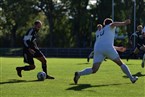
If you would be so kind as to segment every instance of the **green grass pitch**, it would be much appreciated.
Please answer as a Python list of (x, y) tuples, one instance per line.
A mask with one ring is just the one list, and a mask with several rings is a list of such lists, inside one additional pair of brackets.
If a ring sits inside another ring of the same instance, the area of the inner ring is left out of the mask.
[(23, 71), (22, 73), (23, 77), (21, 78), (18, 77), (15, 70), (16, 66), (22, 66), (26, 65), (23, 62), (23, 58), (19, 57), (12, 58), (6, 57), (0, 57), (0, 97), (145, 97), (145, 68), (141, 68), (141, 60), (128, 60), (130, 61), (123, 60), (128, 66), (133, 75), (137, 75), (139, 76), (139, 80), (134, 84), (133, 85), (130, 81), (121, 70), (120, 67), (108, 59), (108, 60), (103, 62), (98, 72), (95, 74), (84, 76), (81, 77), (77, 85), (76, 86), (73, 82), (74, 72), (77, 71), (84, 69), (88, 67), (92, 66), (92, 59), (90, 63), (87, 63), (85, 58), (47, 58), (48, 70), (49, 74), (55, 77), (55, 80), (49, 80), (47, 79), (43, 81), (37, 81), (37, 77), (36, 76), (39, 71), (42, 71), (41, 67), (41, 63), (37, 60), (35, 60), (36, 65), (36, 69), (32, 71)]

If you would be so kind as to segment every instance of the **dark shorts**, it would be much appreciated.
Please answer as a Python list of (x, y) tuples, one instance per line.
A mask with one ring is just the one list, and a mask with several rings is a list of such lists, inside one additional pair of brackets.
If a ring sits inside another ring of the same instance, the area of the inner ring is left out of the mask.
[(31, 65), (34, 65), (34, 61), (33, 58), (43, 57), (44, 56), (42, 52), (41, 51), (37, 49), (32, 49), (36, 52), (35, 53), (34, 55), (29, 52), (27, 48), (24, 48), (23, 51), (24, 63), (27, 63)]

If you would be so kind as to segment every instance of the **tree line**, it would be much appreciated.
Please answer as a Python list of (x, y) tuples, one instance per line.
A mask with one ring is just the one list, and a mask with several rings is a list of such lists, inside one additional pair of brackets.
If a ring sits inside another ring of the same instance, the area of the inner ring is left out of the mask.
[[(94, 32), (96, 31), (96, 25), (99, 23), (103, 24), (102, 23), (104, 19), (108, 17), (112, 18), (112, 0), (96, 0), (96, 4), (91, 4), (90, 5), (89, 0), (0, 0), (0, 47), (21, 47), (22, 45), (22, 39), (28, 28), (33, 26), (34, 21), (38, 19), (42, 21), (43, 25), (42, 29), (39, 31), (38, 36), (38, 43), (40, 47), (47, 47), (54, 48), (52, 47), (71, 48), (88, 48), (93, 47), (93, 43), (95, 40), (95, 36)], [(130, 18), (132, 21), (131, 25), (127, 26), (127, 28), (123, 28), (119, 29), (117, 33), (120, 34), (123, 32), (129, 37), (133, 32), (134, 10), (134, 0), (114, 0), (114, 21), (122, 21), (128, 18)], [(145, 1), (143, 0), (136, 0), (136, 25), (142, 24), (142, 26), (145, 22)], [(125, 42), (123, 41), (118, 40), (115, 42), (117, 45), (121, 43), (121, 44), (126, 45), (128, 41), (126, 38)]]

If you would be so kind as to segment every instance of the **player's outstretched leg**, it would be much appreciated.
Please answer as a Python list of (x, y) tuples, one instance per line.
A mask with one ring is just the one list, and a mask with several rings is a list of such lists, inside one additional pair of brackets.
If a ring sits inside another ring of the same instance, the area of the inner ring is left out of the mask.
[(92, 74), (93, 72), (92, 68), (87, 68), (83, 70), (78, 72), (75, 72), (74, 76), (74, 80), (73, 78), (75, 84), (77, 84), (80, 77), (80, 76)]
[(128, 76), (126, 77), (129, 77), (132, 83), (135, 83), (138, 79), (138, 77), (136, 76), (132, 76), (130, 71), (127, 65), (123, 64), (121, 66), (122, 71)]

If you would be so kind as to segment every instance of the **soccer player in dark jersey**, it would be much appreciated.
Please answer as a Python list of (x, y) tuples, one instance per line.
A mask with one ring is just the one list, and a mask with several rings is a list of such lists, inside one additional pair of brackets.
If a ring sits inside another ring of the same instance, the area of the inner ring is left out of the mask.
[(47, 75), (46, 78), (49, 79), (54, 79), (54, 77), (48, 75), (47, 70), (47, 61), (45, 57), (41, 51), (39, 49), (36, 42), (36, 37), (37, 33), (41, 27), (42, 26), (42, 22), (40, 20), (36, 20), (34, 23), (34, 27), (30, 28), (24, 36), (23, 41), (24, 46), (23, 48), (23, 52), (24, 62), (30, 64), (22, 67), (16, 67), (17, 75), (20, 77), (22, 77), (22, 72), (23, 70), (26, 71), (34, 70), (35, 68), (35, 64), (33, 58), (35, 58), (39, 60), (42, 64), (42, 69), (46, 74)]
[[(142, 32), (143, 27), (141, 26), (143, 25), (139, 25), (138, 24), (136, 33), (132, 34), (130, 38), (131, 41), (134, 36), (136, 37), (136, 46), (133, 52), (130, 53), (128, 57), (127, 55), (127, 62), (131, 56), (135, 56), (141, 51), (145, 51), (144, 48), (145, 42), (145, 38)], [(142, 64), (142, 69), (144, 66), (144, 61)], [(131, 43), (132, 45), (132, 42)]]

